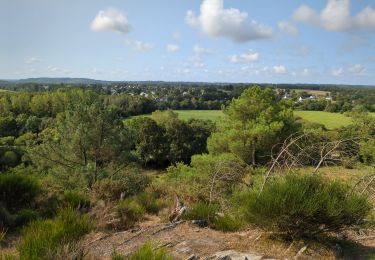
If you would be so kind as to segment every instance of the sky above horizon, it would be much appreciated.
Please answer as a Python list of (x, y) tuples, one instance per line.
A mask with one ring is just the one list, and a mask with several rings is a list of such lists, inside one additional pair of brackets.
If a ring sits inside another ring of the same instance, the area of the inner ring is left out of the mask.
[(81, 77), (105, 80), (143, 80), (229, 82), (300, 83), (359, 84), (375, 85), (375, 0), (264, 0), (260, 1), (246, 0), (105, 0), (0, 0), (0, 79), (15, 79), (35, 77)]

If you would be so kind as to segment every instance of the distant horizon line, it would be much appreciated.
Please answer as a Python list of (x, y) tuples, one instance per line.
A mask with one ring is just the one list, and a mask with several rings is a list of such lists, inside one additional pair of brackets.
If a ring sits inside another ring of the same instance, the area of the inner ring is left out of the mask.
[[(27, 83), (33, 83), (32, 80), (39, 80), (43, 79), (56, 80), (89, 80), (94, 81), (111, 83), (124, 82), (154, 82), (177, 83), (190, 83), (197, 84), (201, 83), (208, 84), (251, 84), (268, 85), (266, 84), (275, 85), (316, 85), (349, 86), (358, 86), (371, 87), (375, 87), (375, 85), (365, 84), (360, 84), (338, 83), (306, 83), (301, 82), (293, 83), (284, 82), (280, 83), (264, 82), (242, 82), (208, 81), (187, 81), (179, 80), (175, 81), (161, 80), (112, 80), (100, 79), (81, 77), (32, 77), (28, 78), (8, 79), (0, 79), (0, 81), (13, 82), (31, 80)], [(52, 84), (58, 84), (57, 82)]]

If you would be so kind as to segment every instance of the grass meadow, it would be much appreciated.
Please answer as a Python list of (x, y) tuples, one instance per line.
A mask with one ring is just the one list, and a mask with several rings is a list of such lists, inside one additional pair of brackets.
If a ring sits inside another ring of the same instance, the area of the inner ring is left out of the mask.
[[(346, 126), (352, 123), (352, 119), (344, 114), (337, 113), (333, 113), (321, 111), (294, 111), (294, 115), (300, 117), (305, 120), (314, 123), (324, 124), (326, 128), (330, 130), (336, 129), (341, 127)], [(188, 120), (193, 118), (198, 119), (217, 121), (224, 113), (220, 110), (174, 110), (174, 112), (178, 113), (180, 119), (184, 120)], [(147, 116), (151, 116), (149, 115), (142, 115), (139, 117)], [(374, 116), (375, 116), (375, 113), (370, 113)]]

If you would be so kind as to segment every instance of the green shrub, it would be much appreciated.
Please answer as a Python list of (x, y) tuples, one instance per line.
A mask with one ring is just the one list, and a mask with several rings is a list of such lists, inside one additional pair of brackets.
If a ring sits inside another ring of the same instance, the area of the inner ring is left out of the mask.
[(127, 259), (116, 251), (113, 251), (111, 255), (111, 260), (125, 260)]
[(133, 172), (130, 168), (129, 172), (125, 172), (115, 179), (111, 179), (107, 178), (101, 180), (95, 183), (93, 187), (93, 191), (96, 197), (103, 200), (110, 201), (114, 201), (118, 200), (122, 197), (124, 198), (132, 196), (144, 191), (147, 186), (148, 186), (150, 182), (150, 178), (146, 175), (142, 173), (135, 169)]
[(225, 214), (221, 216), (216, 216), (213, 221), (213, 225), (212, 227), (217, 230), (223, 231), (224, 232), (234, 232), (240, 230), (241, 227), (243, 226), (242, 219), (236, 218), (228, 214)]
[(16, 213), (15, 223), (17, 227), (20, 227), (25, 225), (32, 221), (36, 220), (39, 216), (37, 212), (31, 209), (23, 209)]
[(172, 260), (173, 258), (167, 254), (166, 250), (163, 248), (158, 249), (154, 249), (152, 245), (148, 243), (144, 245), (137, 250), (130, 256), (124, 259), (133, 260), (146, 260), (144, 259), (151, 260)]
[(274, 181), (268, 184), (260, 194), (255, 191), (250, 192), (245, 195), (240, 200), (245, 209), (246, 219), (250, 222), (255, 224), (263, 228), (283, 233), (291, 237), (314, 237), (322, 233), (331, 231), (335, 232), (347, 227), (357, 224), (370, 213), (372, 207), (365, 196), (354, 193), (352, 193), (350, 187), (343, 184), (337, 181), (330, 181), (318, 176), (310, 176), (286, 175), (288, 176), (278, 178)]
[(208, 222), (206, 223), (211, 223), (215, 218), (218, 211), (220, 207), (216, 204), (210, 204), (202, 202), (198, 202), (198, 203), (193, 204), (188, 208), (186, 213), (183, 216), (184, 219), (191, 220), (204, 220)]
[(0, 174), (0, 200), (10, 213), (14, 213), (20, 209), (30, 206), (33, 202), (36, 197), (41, 191), (39, 183), (33, 178), (29, 176), (22, 174), (9, 172), (9, 173)]
[(1, 156), (0, 161), (3, 166), (1, 167), (5, 168), (9, 168), (14, 167), (20, 163), (20, 156), (14, 151), (8, 150), (10, 151), (7, 151)]
[(73, 207), (71, 208), (88, 207), (90, 206), (90, 200), (87, 195), (77, 191), (65, 191), (62, 198), (62, 203), (63, 201), (64, 206)]
[(136, 200), (137, 200), (139, 204), (143, 206), (147, 213), (153, 214), (157, 214), (164, 205), (163, 201), (160, 199), (156, 198), (156, 194), (152, 192), (142, 192), (136, 196)]
[(142, 220), (145, 214), (145, 210), (142, 205), (140, 205), (137, 201), (132, 198), (128, 198), (119, 202), (117, 209), (118, 214), (120, 218), (120, 223), (119, 227), (121, 228), (125, 228), (126, 229), (132, 227), (136, 223), (141, 220)]
[(20, 259), (44, 259), (46, 255), (53, 255), (61, 251), (64, 246), (69, 246), (74, 247), (75, 242), (82, 236), (90, 231), (92, 227), (92, 223), (87, 215), (80, 215), (72, 209), (66, 208), (67, 209), (60, 210), (56, 218), (52, 220), (38, 220), (31, 223), (22, 230), (22, 239), (19, 247)]

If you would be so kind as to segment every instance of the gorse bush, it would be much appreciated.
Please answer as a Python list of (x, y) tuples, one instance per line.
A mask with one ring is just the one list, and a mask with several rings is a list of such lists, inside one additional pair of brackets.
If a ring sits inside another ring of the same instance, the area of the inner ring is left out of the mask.
[(87, 195), (77, 191), (65, 191), (62, 197), (62, 203), (65, 204), (64, 206), (75, 208), (84, 207), (89, 207), (90, 205), (90, 200)]
[(24, 174), (10, 172), (0, 174), (0, 201), (10, 213), (14, 213), (19, 210), (26, 207), (30, 206), (33, 202), (36, 197), (41, 191), (39, 183), (33, 178)]
[(117, 213), (118, 213), (120, 219), (119, 228), (121, 228), (126, 229), (131, 227), (136, 223), (141, 220), (142, 220), (145, 214), (145, 210), (143, 206), (138, 203), (137, 201), (132, 198), (128, 198), (119, 202), (117, 209)]
[(114, 179), (105, 178), (97, 182), (93, 186), (93, 192), (96, 198), (108, 201), (114, 201), (118, 200), (122, 197), (124, 198), (132, 196), (144, 191), (146, 187), (150, 184), (150, 178), (138, 170), (139, 169), (131, 168), (126, 170)]
[(234, 216), (227, 214), (223, 214), (225, 215), (219, 215), (217, 216), (213, 219), (212, 228), (225, 232), (234, 232), (239, 230), (243, 227), (243, 223), (242, 219), (234, 217)]
[(202, 202), (198, 202), (198, 203), (193, 204), (188, 208), (186, 213), (183, 216), (184, 219), (191, 220), (203, 220), (207, 222), (208, 224), (212, 222), (215, 219), (216, 215), (220, 208), (220, 206), (216, 204), (210, 204)]
[(22, 230), (22, 239), (19, 247), (20, 259), (45, 259), (56, 254), (61, 251), (64, 246), (74, 247), (76, 241), (82, 236), (90, 231), (92, 227), (92, 223), (88, 216), (79, 214), (70, 208), (67, 208), (59, 211), (55, 219), (43, 220), (38, 220), (31, 223)]
[(25, 225), (34, 220), (38, 219), (39, 215), (37, 212), (31, 209), (23, 209), (18, 212), (15, 218), (15, 222), (16, 226), (20, 227)]
[(173, 258), (167, 254), (166, 250), (163, 248), (158, 249), (154, 249), (152, 245), (148, 243), (147, 243), (134, 252), (133, 254), (128, 257), (127, 257), (123, 259), (132, 260), (146, 260), (144, 259), (151, 260), (172, 260)]
[(143, 192), (135, 196), (135, 200), (141, 205), (142, 205), (146, 212), (152, 214), (157, 214), (160, 210), (160, 209), (164, 207), (165, 205), (161, 199), (157, 198), (156, 194), (152, 192)]
[(270, 230), (284, 233), (291, 237), (313, 237), (325, 232), (333, 231), (334, 232), (359, 223), (369, 214), (372, 207), (365, 196), (354, 193), (352, 193), (350, 187), (337, 181), (330, 181), (318, 176), (309, 176), (287, 175), (288, 176), (278, 178), (274, 181), (268, 184), (260, 194), (256, 191), (252, 191), (241, 197), (239, 202), (244, 206), (246, 218), (251, 223)]

